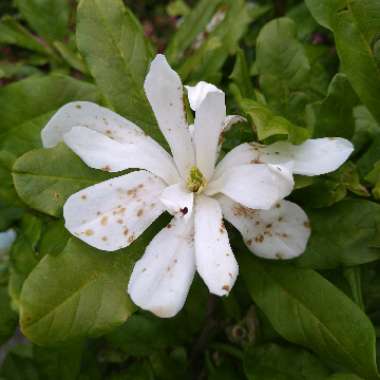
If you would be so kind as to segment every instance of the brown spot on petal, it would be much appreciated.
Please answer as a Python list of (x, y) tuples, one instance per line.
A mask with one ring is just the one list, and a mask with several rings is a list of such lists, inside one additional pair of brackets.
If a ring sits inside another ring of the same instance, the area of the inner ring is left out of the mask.
[(81, 109), (82, 107), (82, 106), (78, 104), (74, 106), (78, 109)]
[(180, 212), (184, 215), (186, 215), (188, 212), (188, 208), (186, 207), (182, 208), (181, 207)]
[(83, 233), (87, 236), (92, 236), (94, 233), (95, 232), (91, 229), (88, 229)]
[(265, 227), (265, 228), (270, 229), (272, 226), (272, 224), (267, 224)]
[(264, 240), (264, 236), (260, 234), (261, 235), (257, 235), (255, 238), (255, 242), (258, 243), (262, 243)]
[(311, 227), (309, 222), (307, 221), (304, 222), (304, 227), (308, 229), (312, 228)]
[(139, 209), (137, 213), (137, 216), (140, 217), (143, 215), (144, 211), (143, 209)]
[(118, 219), (117, 222), (118, 224), (122, 224), (123, 222), (123, 220), (122, 219)]
[(106, 241), (109, 239), (105, 236), (103, 236), (102, 239), (102, 241)]
[(135, 239), (135, 237), (132, 233), (132, 235), (130, 235), (128, 239), (128, 243), (132, 243)]
[(168, 225), (167, 225), (168, 230), (169, 229), (173, 226), (169, 223)]
[(100, 221), (100, 222), (102, 226), (106, 226), (108, 222), (108, 218), (107, 216), (103, 216)]
[(250, 239), (246, 241), (247, 246), (248, 245), (251, 245), (252, 243), (252, 239)]
[(288, 238), (288, 234), (284, 233), (282, 235), (283, 238)]
[(226, 284), (226, 285), (223, 286), (222, 289), (228, 292), (230, 290), (230, 286)]
[(111, 167), (108, 165), (106, 165), (106, 166), (101, 169), (101, 170), (109, 172), (111, 171)]
[(128, 228), (125, 228), (123, 232), (126, 237), (129, 233), (129, 232)]
[(279, 217), (278, 220), (280, 223), (283, 219), (283, 217)]
[(276, 208), (280, 208), (281, 206), (278, 202), (275, 206)]
[(284, 258), (283, 254), (279, 252), (275, 254), (275, 257), (280, 260)]
[(84, 193), (82, 196), (81, 194), (81, 199), (84, 200), (88, 199), (87, 198), (87, 197)]

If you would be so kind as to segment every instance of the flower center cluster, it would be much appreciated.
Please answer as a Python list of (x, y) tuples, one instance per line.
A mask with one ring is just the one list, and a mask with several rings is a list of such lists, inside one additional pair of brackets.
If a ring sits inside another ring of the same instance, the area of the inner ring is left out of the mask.
[(195, 166), (193, 166), (190, 170), (186, 185), (188, 189), (190, 192), (199, 193), (205, 188), (206, 184), (206, 180), (201, 171)]

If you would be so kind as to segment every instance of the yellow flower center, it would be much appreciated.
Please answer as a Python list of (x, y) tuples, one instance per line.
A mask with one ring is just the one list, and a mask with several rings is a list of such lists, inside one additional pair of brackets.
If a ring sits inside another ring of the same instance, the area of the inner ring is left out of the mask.
[(195, 166), (193, 166), (190, 170), (186, 185), (187, 185), (188, 190), (195, 193), (199, 193), (205, 188), (206, 184), (206, 180), (203, 175), (201, 171)]

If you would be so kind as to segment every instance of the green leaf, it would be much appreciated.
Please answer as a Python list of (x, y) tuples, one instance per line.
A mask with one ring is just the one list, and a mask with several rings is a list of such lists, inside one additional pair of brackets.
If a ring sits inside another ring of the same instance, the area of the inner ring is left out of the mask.
[(30, 151), (19, 158), (16, 162), (13, 168), (13, 179), (16, 190), (21, 199), (32, 208), (52, 216), (60, 216), (62, 211), (63, 204), (70, 195), (96, 183), (109, 179), (109, 175), (99, 170), (90, 169), (84, 162), (63, 144), (61, 144), (56, 147), (51, 149), (41, 149)]
[(10, 300), (11, 302), (8, 292), (7, 288), (0, 286), (0, 311), (1, 309), (0, 318), (0, 345), (3, 343), (13, 334), (17, 324), (17, 315), (11, 307)]
[(293, 122), (298, 123), (302, 123), (304, 109), (309, 100), (306, 90), (309, 83), (309, 77), (311, 69), (311, 65), (307, 56), (304, 48), (297, 38), (296, 25), (293, 20), (286, 18), (280, 18), (271, 21), (262, 28), (257, 39), (257, 58), (256, 62), (261, 88), (270, 101), (270, 105), (274, 108), (274, 111), (283, 115)]
[(229, 77), (234, 83), (236, 85), (240, 95), (245, 98), (249, 98), (254, 95), (254, 91), (250, 76), (249, 70), (244, 50), (240, 49), (237, 51), (235, 64), (232, 72)]
[(312, 137), (343, 137), (349, 139), (354, 135), (355, 123), (353, 112), (353, 108), (357, 104), (358, 100), (357, 96), (344, 74), (336, 74), (330, 84), (326, 98), (324, 100), (315, 103), (310, 106), (309, 110), (312, 120), (310, 124), (314, 132)]
[(249, 380), (326, 380), (326, 376), (328, 376), (330, 372), (321, 362), (318, 358), (306, 350), (294, 347), (285, 347), (275, 344), (266, 344), (259, 346), (250, 346), (245, 353), (244, 360), (244, 364), (245, 372)]
[(310, 133), (306, 128), (298, 127), (283, 117), (273, 113), (270, 108), (251, 99), (241, 99), (240, 105), (243, 110), (253, 121), (253, 126), (257, 133), (258, 139), (261, 141), (273, 136), (286, 136), (290, 142), (297, 144), (301, 143), (305, 140), (310, 137)]
[(68, 35), (69, 31), (68, 26), (70, 9), (69, 2), (65, 0), (15, 0), (16, 3), (21, 13), (35, 31), (40, 35), (50, 41), (61, 40)]
[(336, 46), (342, 66), (343, 71), (347, 76), (361, 100), (367, 107), (379, 123), (380, 120), (380, 110), (378, 106), (378, 101), (380, 94), (380, 62), (376, 55), (377, 44), (380, 39), (379, 34), (380, 30), (379, 26), (380, 18), (380, 3), (376, 0), (307, 0), (306, 2), (311, 12), (314, 16), (321, 24), (330, 28), (334, 33)]
[(338, 373), (340, 374), (335, 374), (327, 378), (326, 380), (363, 380), (363, 379), (359, 377), (354, 374), (344, 373)]
[(345, 295), (315, 271), (308, 269), (299, 269), (287, 264), (282, 265), (254, 258), (244, 247), (240, 256), (240, 267), (242, 274), (252, 298), (265, 314), (277, 332), (288, 341), (309, 348), (323, 358), (341, 365), (368, 379), (378, 379), (375, 350), (375, 333), (372, 324), (363, 312)]
[(242, 38), (249, 24), (253, 18), (249, 12), (250, 6), (243, 0), (224, 0), (220, 7), (216, 11), (213, 17), (202, 32), (198, 35), (188, 53), (179, 66), (178, 70), (183, 80), (194, 81), (207, 80), (205, 81), (216, 82), (220, 80), (221, 75), (220, 71), (225, 62), (228, 57), (236, 52), (239, 40)]
[(183, 59), (186, 51), (189, 48), (199, 34), (200, 35), (205, 29), (207, 25), (218, 10), (223, 2), (223, 0), (200, 0), (187, 16), (185, 16), (179, 28), (170, 41), (165, 53), (168, 59), (171, 64), (176, 64)]
[(66, 245), (70, 237), (70, 233), (65, 229), (63, 220), (59, 220), (48, 223), (40, 240), (38, 249), (41, 255), (56, 255), (60, 254)]
[(162, 135), (157, 127), (154, 116), (143, 89), (144, 80), (150, 63), (153, 57), (153, 53), (151, 48), (144, 36), (142, 28), (132, 13), (126, 8), (121, 0), (82, 0), (78, 6), (77, 23), (77, 41), (78, 47), (99, 87), (117, 113), (121, 114), (141, 127), (147, 133), (161, 142), (164, 141)]
[(380, 205), (370, 201), (355, 199), (350, 199), (338, 203), (331, 207), (322, 209), (312, 209), (306, 210), (310, 220), (312, 232), (306, 251), (297, 261), (298, 265), (309, 268), (322, 269), (335, 268), (341, 266), (352, 266), (374, 261), (380, 259), (380, 249), (371, 247), (370, 242), (378, 235), (378, 226), (380, 222)]
[(20, 47), (28, 49), (36, 52), (46, 54), (48, 51), (46, 47), (38, 41), (36, 37), (34, 36), (16, 20), (12, 17), (8, 16), (4, 16), (0, 22), (0, 44), (7, 44), (16, 45)]
[[(106, 254), (96, 250), (75, 239), (71, 239), (62, 253), (57, 256), (48, 255), (44, 257), (30, 275), (24, 284), (21, 296), (21, 327), (24, 334), (32, 341), (41, 345), (53, 344), (70, 340), (85, 336), (98, 336), (123, 323), (131, 313), (131, 307), (126, 291), (129, 275), (133, 261), (131, 256), (125, 253)], [(130, 247), (129, 252), (133, 252), (134, 245)]]
[(67, 380), (71, 380), (76, 379), (79, 374), (81, 365), (82, 353), (84, 346), (82, 343), (73, 343), (75, 344), (66, 345), (52, 349), (37, 346), (33, 346), (33, 354), (34, 360), (39, 370), (42, 379)]

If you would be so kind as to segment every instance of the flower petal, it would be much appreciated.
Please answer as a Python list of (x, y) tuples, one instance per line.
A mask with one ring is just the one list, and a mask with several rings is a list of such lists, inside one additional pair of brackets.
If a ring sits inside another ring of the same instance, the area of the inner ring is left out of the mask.
[(90, 167), (111, 172), (116, 172), (133, 168), (145, 169), (157, 175), (163, 179), (169, 184), (178, 181), (179, 177), (172, 159), (164, 150), (156, 149), (154, 145), (142, 139), (132, 144), (123, 144), (96, 131), (83, 127), (75, 127), (69, 132), (64, 135), (64, 142)]
[(148, 246), (142, 258), (136, 263), (131, 276), (128, 287), (128, 291), (134, 303), (143, 309), (148, 310), (158, 316), (167, 318), (175, 315), (182, 309), (195, 273), (195, 268), (193, 234), (193, 219), (186, 221), (183, 219), (173, 219), (171, 223), (157, 234)]
[(42, 141), (44, 147), (49, 148), (53, 147), (63, 140), (63, 135), (70, 131), (75, 126), (79, 126), (86, 127), (108, 136), (121, 143), (133, 143), (135, 139), (143, 137), (144, 133), (141, 129), (131, 122), (112, 111), (108, 109), (91, 102), (78, 101), (69, 103), (62, 107), (56, 112), (43, 129), (41, 133)]
[(282, 165), (287, 162), (293, 161), (292, 173), (311, 176), (315, 175), (319, 175), (334, 171), (340, 167), (348, 158), (353, 150), (353, 146), (351, 142), (342, 138), (321, 138), (317, 139), (310, 139), (299, 145), (294, 145), (284, 141), (280, 141), (270, 145), (263, 145), (256, 143), (242, 144), (230, 151), (218, 165), (215, 172), (216, 177), (229, 168), (239, 165), (254, 163), (265, 163)]
[(205, 196), (197, 196), (195, 206), (195, 246), (196, 266), (200, 275), (208, 287), (211, 293), (221, 296), (229, 294), (236, 280), (238, 273), (238, 265), (230, 246), (227, 232), (223, 223), (221, 207), (216, 200)]
[(209, 93), (196, 112), (193, 141), (194, 139), (197, 166), (206, 178), (206, 179), (210, 179), (213, 175), (215, 164), (217, 157), (219, 139), (224, 126), (226, 115), (225, 97), (223, 92), (213, 92)]
[(218, 88), (214, 85), (210, 83), (204, 81), (200, 81), (194, 86), (185, 86), (187, 90), (190, 106), (193, 111), (197, 111), (202, 102), (204, 101), (207, 95), (211, 92), (218, 92), (224, 94), (223, 91)]
[(290, 170), (285, 166), (265, 164), (244, 165), (233, 167), (227, 170), (218, 178), (210, 183), (204, 192), (208, 195), (213, 195), (219, 193), (223, 193), (244, 206), (255, 209), (269, 209), (277, 202), (291, 193), (294, 183)]
[(146, 77), (144, 85), (145, 92), (155, 114), (158, 124), (170, 147), (177, 167), (182, 176), (186, 178), (189, 170), (194, 164), (194, 152), (187, 124), (183, 101), (183, 88), (181, 80), (177, 73), (169, 66), (165, 56), (158, 54), (151, 64), (150, 69)]
[(158, 199), (165, 186), (164, 182), (154, 175), (146, 171), (136, 171), (92, 186), (72, 195), (66, 202), (64, 206), (65, 227), (74, 235), (88, 244), (96, 248), (107, 251), (112, 251), (123, 248), (129, 245), (164, 211), (164, 207)]
[(164, 189), (161, 195), (160, 200), (165, 206), (167, 211), (173, 215), (187, 219), (192, 216), (193, 202), (193, 193), (188, 191), (183, 184), (175, 184)]
[(277, 203), (274, 208), (267, 210), (256, 210), (248, 209), (244, 207), (225, 196), (217, 196), (222, 208), (224, 217), (239, 230), (242, 235), (247, 246), (255, 255), (269, 259), (290, 259), (301, 255), (305, 250), (310, 234), (310, 227), (307, 215), (299, 206), (291, 202), (284, 200)]
[(294, 167), (293, 172), (296, 174), (300, 174), (310, 176), (325, 174), (336, 170), (346, 161), (354, 149), (351, 142), (342, 138), (319, 138), (305, 141), (304, 144), (292, 146), (294, 158)]
[[(149, 170), (163, 178), (170, 184), (175, 183), (179, 177), (172, 158), (158, 143), (144, 133), (141, 129), (131, 122), (111, 111), (94, 103), (88, 102), (73, 102), (65, 105), (52, 117), (41, 133), (43, 146), (48, 148), (53, 147), (63, 140), (65, 135), (71, 131), (75, 127), (82, 127), (83, 138), (77, 133), (72, 136), (73, 146), (89, 144), (87, 137), (84, 132), (84, 128), (97, 132), (105, 137), (102, 141), (112, 140), (114, 148), (118, 146), (117, 143), (128, 146), (133, 155), (139, 157), (123, 157), (124, 165), (119, 165), (121, 169), (110, 170), (115, 171), (131, 168), (139, 168)], [(105, 162), (104, 165), (96, 168), (112, 166)], [(99, 136), (95, 141), (101, 141)], [(93, 132), (90, 136), (97, 136)], [(155, 160), (157, 164), (151, 165)], [(98, 154), (103, 153), (100, 149)], [(127, 160), (131, 161), (128, 166)], [(88, 149), (92, 149), (89, 145)]]

